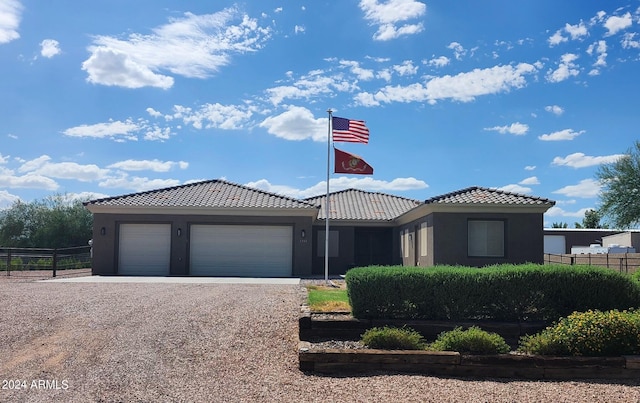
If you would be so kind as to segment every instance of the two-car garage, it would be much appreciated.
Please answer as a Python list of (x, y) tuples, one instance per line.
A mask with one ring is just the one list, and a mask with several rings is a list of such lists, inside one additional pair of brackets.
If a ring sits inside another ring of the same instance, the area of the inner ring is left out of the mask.
[[(189, 270), (188, 274), (194, 276), (288, 277), (292, 275), (293, 245), (293, 227), (289, 225), (228, 225), (194, 224), (189, 226), (188, 242)], [(119, 227), (118, 258), (118, 275), (170, 275), (171, 257), (171, 224), (149, 224), (121, 223)]]

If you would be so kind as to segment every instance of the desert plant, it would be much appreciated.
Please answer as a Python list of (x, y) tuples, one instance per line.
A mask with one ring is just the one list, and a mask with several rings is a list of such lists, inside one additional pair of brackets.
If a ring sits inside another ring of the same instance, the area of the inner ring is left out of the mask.
[(508, 353), (510, 349), (503, 337), (495, 333), (487, 332), (476, 326), (473, 326), (464, 331), (461, 327), (457, 327), (453, 330), (441, 333), (435, 341), (429, 345), (429, 350), (440, 351), (456, 351), (461, 353), (476, 354), (493, 354)]
[(370, 348), (377, 349), (400, 350), (421, 350), (425, 348), (425, 343), (421, 334), (413, 329), (406, 327), (399, 328), (395, 327), (386, 327), (376, 327), (369, 329), (362, 335), (361, 342)]
[(519, 350), (526, 353), (545, 355), (596, 356), (610, 356), (640, 354), (640, 311), (635, 310), (625, 311), (612, 310), (608, 311), (589, 310), (585, 312), (576, 312), (558, 321), (555, 325), (548, 327), (540, 333), (521, 338)]

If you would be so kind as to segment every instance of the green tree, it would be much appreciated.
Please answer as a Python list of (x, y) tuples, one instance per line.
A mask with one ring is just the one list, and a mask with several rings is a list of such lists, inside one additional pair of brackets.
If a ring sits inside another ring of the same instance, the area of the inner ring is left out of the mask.
[(608, 226), (600, 223), (601, 217), (600, 213), (596, 210), (592, 209), (585, 210), (585, 216), (582, 221), (582, 223), (575, 222), (574, 224), (575, 228), (588, 228), (595, 229), (608, 228)]
[(552, 228), (568, 228), (568, 224), (567, 223), (559, 222), (555, 222), (552, 224)]
[(83, 206), (81, 200), (70, 201), (64, 195), (54, 195), (41, 200), (25, 203), (20, 201), (16, 202), (9, 208), (0, 212), (0, 246), (11, 247), (30, 247), (57, 248), (87, 245), (88, 240), (92, 237), (92, 214)]
[(597, 171), (596, 176), (602, 186), (599, 194), (600, 202), (599, 212), (614, 228), (629, 228), (636, 225), (640, 222), (640, 141), (636, 141), (633, 147), (628, 150), (626, 154), (614, 162), (601, 165)]

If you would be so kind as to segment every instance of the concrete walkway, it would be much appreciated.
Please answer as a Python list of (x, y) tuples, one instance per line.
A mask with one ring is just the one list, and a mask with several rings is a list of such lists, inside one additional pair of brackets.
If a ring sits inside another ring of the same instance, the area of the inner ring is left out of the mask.
[(43, 282), (82, 283), (156, 283), (179, 284), (259, 284), (282, 285), (295, 285), (300, 284), (300, 278), (256, 278), (234, 277), (177, 277), (131, 276), (88, 276), (84, 277), (78, 277), (58, 278), (41, 281)]

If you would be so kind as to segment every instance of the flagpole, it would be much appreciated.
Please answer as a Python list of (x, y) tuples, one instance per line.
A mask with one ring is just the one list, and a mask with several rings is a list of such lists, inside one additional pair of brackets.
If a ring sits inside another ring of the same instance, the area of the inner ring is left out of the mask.
[(328, 108), (328, 124), (327, 147), (327, 158), (326, 181), (325, 217), (325, 240), (324, 263), (324, 272), (325, 282), (329, 284), (329, 233), (330, 209), (329, 205), (330, 183), (330, 153), (332, 121), (332, 110)]

